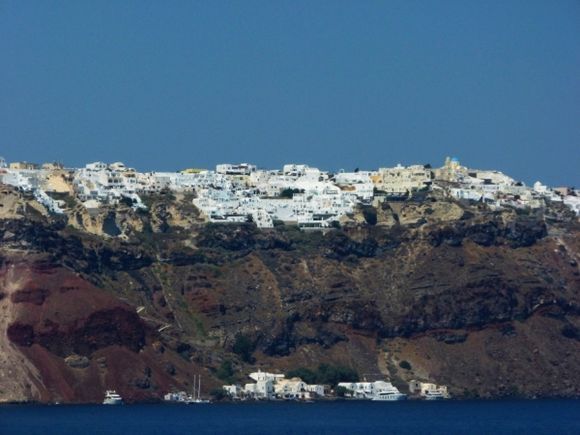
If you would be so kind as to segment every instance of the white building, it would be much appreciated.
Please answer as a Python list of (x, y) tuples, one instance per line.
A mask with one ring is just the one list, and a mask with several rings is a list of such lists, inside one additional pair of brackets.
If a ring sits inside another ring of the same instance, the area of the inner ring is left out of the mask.
[(248, 397), (259, 399), (272, 399), (275, 393), (274, 386), (277, 381), (283, 379), (285, 375), (258, 371), (250, 374), (249, 377), (255, 381), (255, 383), (249, 383), (244, 386), (244, 394)]
[(282, 374), (275, 374), (267, 372), (262, 372), (260, 369), (258, 372), (254, 372), (249, 374), (250, 378), (256, 381), (263, 381), (268, 380), (277, 381), (285, 378), (283, 377), (286, 377)]
[(296, 178), (303, 175), (309, 167), (307, 166), (309, 165), (301, 164), (285, 164), (283, 167), (282, 172), (284, 175), (291, 176)]
[(307, 389), (307, 384), (299, 378), (293, 378), (289, 379), (280, 379), (275, 383), (274, 389), (276, 397), (284, 399), (308, 399), (311, 397), (311, 393)]
[(257, 170), (257, 166), (246, 163), (242, 163), (238, 164), (220, 164), (216, 165), (216, 171), (218, 174), (231, 175), (238, 175), (236, 176), (245, 175), (249, 175), (253, 172)]
[(123, 198), (129, 199), (135, 208), (145, 208), (137, 192), (141, 191), (140, 186), (140, 175), (135, 169), (126, 167), (122, 162), (116, 162), (109, 165), (102, 162), (94, 162), (88, 164), (83, 168), (74, 171), (73, 180), (73, 189), (78, 198), (87, 206), (87, 201), (90, 201), (87, 208), (91, 208), (95, 201), (102, 204), (115, 204)]
[(450, 397), (447, 386), (443, 385), (438, 385), (433, 383), (417, 381), (418, 380), (413, 380), (409, 382), (409, 390), (411, 394), (419, 394), (424, 397), (437, 396), (441, 396), (441, 398), (448, 398)]
[(563, 203), (576, 213), (577, 216), (580, 215), (580, 197), (579, 197), (575, 195), (568, 195), (563, 198)]
[(255, 383), (249, 383), (244, 386), (244, 393), (246, 397), (258, 399), (264, 399), (269, 400), (274, 397), (274, 380), (262, 380)]
[(358, 172), (339, 172), (334, 178), (335, 184), (341, 188), (341, 190), (354, 193), (359, 199), (365, 200), (369, 200), (373, 197), (375, 186), (371, 178), (371, 174), (366, 171), (360, 171)]
[(307, 384), (306, 387), (306, 391), (310, 392), (315, 397), (324, 397), (325, 395), (325, 390), (324, 385), (312, 384)]

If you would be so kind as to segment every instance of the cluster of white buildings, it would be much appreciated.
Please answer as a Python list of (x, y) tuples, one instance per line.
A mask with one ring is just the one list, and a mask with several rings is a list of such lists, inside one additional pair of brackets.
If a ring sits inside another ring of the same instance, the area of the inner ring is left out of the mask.
[(229, 189), (216, 189), (211, 186), (196, 190), (198, 196), (193, 203), (203, 212), (210, 221), (219, 222), (235, 222), (251, 220), (259, 227), (273, 227), (275, 221), (290, 222), (295, 223), (304, 228), (321, 228), (330, 226), (333, 221), (337, 221), (347, 213), (351, 213), (360, 201), (369, 201), (372, 197), (373, 189), (371, 181), (357, 176), (353, 180), (345, 179), (344, 186), (357, 186), (345, 188), (334, 180), (329, 173), (304, 165), (289, 164), (283, 166), (282, 170), (260, 170), (250, 164), (218, 165), (215, 173), (228, 177), (231, 183)]
[(545, 206), (546, 201), (563, 203), (580, 216), (580, 198), (573, 189), (565, 188), (550, 188), (537, 181), (531, 188), (498, 171), (470, 169), (461, 165), (457, 158), (447, 158), (443, 167), (433, 170), (434, 180), (432, 189), (442, 189), (450, 196), (456, 198), (484, 202), (497, 209), (507, 206), (519, 208), (540, 208)]
[(270, 400), (276, 399), (293, 400), (311, 400), (317, 398), (324, 397), (325, 390), (323, 385), (308, 384), (297, 377), (288, 379), (282, 374), (275, 374), (259, 371), (250, 374), (249, 377), (256, 382), (246, 383), (243, 387), (240, 385), (224, 385), (223, 388), (228, 395), (234, 399), (243, 399)]
[(384, 200), (405, 197), (417, 191), (439, 190), (454, 198), (485, 202), (494, 207), (509, 206), (535, 208), (544, 206), (546, 201), (561, 202), (580, 215), (580, 198), (573, 189), (561, 188), (552, 189), (537, 182), (530, 188), (500, 172), (469, 169), (461, 165), (457, 159), (447, 158), (443, 167), (434, 169), (427, 165), (398, 166), (375, 170), (331, 173), (302, 164), (288, 164), (277, 170), (265, 170), (248, 163), (234, 164), (218, 164), (214, 170), (190, 169), (178, 172), (139, 172), (120, 162), (108, 164), (101, 162), (90, 163), (81, 168), (66, 168), (58, 164), (39, 165), (23, 162), (7, 163), (0, 157), (0, 183), (11, 185), (35, 193), (36, 198), (54, 213), (62, 212), (63, 204), (53, 198), (52, 192), (64, 192), (75, 196), (88, 208), (97, 208), (102, 204), (114, 204), (125, 198), (136, 208), (143, 207), (141, 196), (167, 190), (181, 192), (196, 192), (193, 201), (209, 222), (241, 222), (252, 221), (262, 228), (273, 227), (276, 221), (296, 224), (302, 228), (326, 228), (354, 211), (357, 205), (377, 203)]
[[(284, 375), (258, 371), (248, 375), (254, 382), (248, 383), (243, 386), (238, 384), (226, 385), (222, 387), (229, 397), (235, 400), (253, 399), (258, 400), (310, 400), (325, 397), (325, 392), (330, 391), (330, 386), (308, 384), (298, 377), (287, 379)], [(407, 395), (399, 391), (391, 382), (380, 380), (369, 382), (365, 380), (361, 382), (341, 382), (337, 384), (336, 396), (340, 388), (346, 398), (379, 401), (397, 401), (407, 399)], [(448, 399), (450, 397), (446, 386), (412, 380), (409, 384), (409, 391), (412, 396), (428, 400)]]

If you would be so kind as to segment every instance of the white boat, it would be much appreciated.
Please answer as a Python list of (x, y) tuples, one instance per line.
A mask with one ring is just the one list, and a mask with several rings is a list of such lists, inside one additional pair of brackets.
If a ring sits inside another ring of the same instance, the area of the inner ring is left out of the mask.
[(194, 375), (193, 389), (192, 394), (188, 394), (184, 391), (168, 393), (164, 395), (164, 400), (170, 402), (185, 404), (199, 404), (212, 403), (208, 400), (201, 398), (201, 375)]
[(392, 386), (389, 388), (383, 389), (377, 392), (372, 396), (371, 401), (399, 401), (404, 400), (408, 397), (399, 391), (396, 387)]
[(123, 404), (123, 400), (121, 396), (114, 390), (107, 390), (105, 396), (103, 403), (103, 404), (108, 405), (119, 405)]
[(211, 403), (210, 400), (198, 398), (188, 401), (188, 403), (193, 404), (204, 404)]
[(446, 397), (441, 391), (435, 390), (429, 390), (425, 392), (424, 396), (425, 400), (442, 400), (446, 399)]
[[(201, 375), (194, 375), (193, 395), (187, 400), (188, 405), (189, 404), (203, 404), (210, 403), (210, 401), (205, 399), (201, 399)], [(196, 380), (197, 378), (197, 382), (196, 384)]]
[(192, 400), (192, 396), (187, 394), (184, 390), (179, 392), (168, 393), (164, 396), (164, 400), (169, 402), (180, 403), (188, 403)]

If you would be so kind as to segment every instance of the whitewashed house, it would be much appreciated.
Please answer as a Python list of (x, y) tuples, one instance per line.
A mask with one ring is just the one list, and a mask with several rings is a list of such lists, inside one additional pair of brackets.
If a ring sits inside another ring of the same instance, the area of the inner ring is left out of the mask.
[(241, 163), (239, 164), (220, 164), (216, 165), (216, 172), (219, 174), (240, 176), (241, 175), (249, 175), (253, 172), (257, 170), (257, 167), (254, 165), (246, 163)]
[(306, 391), (310, 392), (312, 398), (312, 394), (315, 397), (324, 397), (325, 395), (325, 389), (324, 385), (312, 384), (307, 384), (306, 387)]
[(370, 200), (374, 194), (374, 185), (369, 172), (365, 171), (358, 172), (341, 172), (337, 174), (334, 179), (335, 184), (343, 190), (354, 193), (359, 199), (366, 200)]
[(418, 380), (413, 380), (409, 382), (409, 390), (411, 394), (418, 394), (424, 397), (430, 397), (439, 396), (442, 398), (448, 398), (450, 397), (447, 386), (443, 385), (438, 385), (433, 383), (417, 381)]
[(249, 377), (257, 382), (254, 383), (249, 383), (244, 386), (244, 393), (246, 396), (258, 399), (273, 399), (275, 392), (274, 386), (277, 381), (283, 379), (284, 375), (258, 371), (250, 374)]
[(307, 384), (299, 378), (295, 378), (287, 379), (279, 379), (274, 386), (275, 395), (279, 398), (288, 400), (289, 399), (309, 399), (312, 397), (312, 393), (307, 389)]

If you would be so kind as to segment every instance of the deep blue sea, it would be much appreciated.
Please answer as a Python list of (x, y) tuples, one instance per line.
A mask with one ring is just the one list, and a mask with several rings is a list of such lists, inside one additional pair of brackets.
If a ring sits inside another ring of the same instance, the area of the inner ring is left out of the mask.
[(396, 402), (322, 402), (310, 404), (292, 403), (254, 403), (232, 404), (176, 405), (76, 406), (0, 405), (0, 434), (57, 434), (61, 435), (112, 434), (301, 434), (385, 434), (389, 433), (436, 434), (580, 434), (580, 401), (570, 400), (503, 400), (499, 401), (453, 401), (431, 402), (418, 401)]

